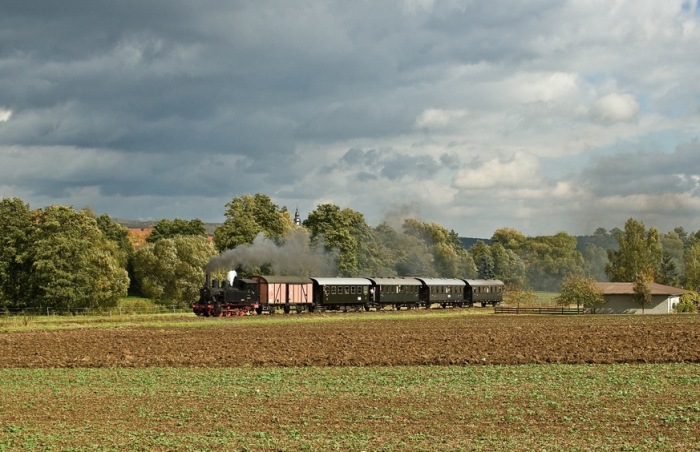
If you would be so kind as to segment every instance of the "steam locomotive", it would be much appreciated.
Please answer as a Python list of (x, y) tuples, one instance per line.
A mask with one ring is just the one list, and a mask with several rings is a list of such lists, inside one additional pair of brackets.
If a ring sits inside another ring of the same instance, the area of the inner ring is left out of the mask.
[(278, 276), (254, 276), (249, 279), (237, 278), (234, 272), (230, 272), (226, 280), (218, 281), (207, 275), (205, 287), (201, 288), (199, 300), (191, 306), (197, 316), (235, 316), (266, 312), (272, 314), (279, 310), (289, 314), (292, 310), (299, 312), (380, 310), (389, 307), (396, 309), (430, 308), (434, 306), (449, 307), (495, 306), (503, 300), (504, 283), (499, 280), (432, 278), (422, 277), (361, 278)]

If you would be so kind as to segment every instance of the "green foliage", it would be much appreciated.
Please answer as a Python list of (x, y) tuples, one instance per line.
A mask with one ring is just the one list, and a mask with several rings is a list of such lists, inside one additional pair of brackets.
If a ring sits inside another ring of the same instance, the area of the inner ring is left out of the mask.
[(436, 223), (426, 223), (413, 219), (406, 219), (403, 225), (403, 229), (406, 234), (420, 239), (424, 242), (432, 254), (435, 276), (455, 278), (467, 278), (476, 276), (477, 272), (476, 266), (472, 258), (469, 254), (463, 247), (455, 231), (449, 231), (443, 227)]
[(505, 291), (504, 290), (503, 304), (512, 306), (531, 305), (536, 304), (538, 299), (537, 295), (533, 291), (529, 289), (525, 289), (514, 287), (513, 288), (507, 287)]
[(258, 234), (263, 233), (267, 237), (274, 240), (282, 239), (293, 227), (293, 221), (290, 214), (286, 208), (278, 208), (267, 195), (259, 194), (252, 195), (246, 194), (239, 197), (234, 197), (232, 201), (226, 204), (227, 210), (225, 214), (226, 219), (222, 225), (215, 230), (214, 237), (214, 244), (220, 252), (228, 249), (232, 249), (242, 244), (251, 244)]
[(504, 248), (517, 251), (524, 246), (527, 239), (520, 231), (512, 228), (500, 228), (495, 231), (491, 239), (493, 244), (501, 244)]
[(525, 264), (521, 257), (513, 250), (505, 247), (500, 243), (494, 243), (490, 248), (494, 263), (494, 273), (496, 278), (501, 280), (509, 287), (518, 288), (522, 288), (526, 286), (525, 273)]
[(692, 239), (690, 245), (686, 250), (684, 258), (685, 269), (684, 273), (685, 287), (690, 290), (696, 291), (700, 291), (700, 241), (696, 239)]
[(555, 290), (560, 286), (563, 279), (570, 275), (582, 274), (584, 270), (584, 264), (583, 257), (576, 247), (576, 238), (562, 231), (552, 236), (542, 236), (527, 239), (523, 247), (523, 257), (529, 264), (527, 268), (528, 280), (533, 287), (539, 290)]
[(608, 250), (609, 263), (606, 267), (606, 273), (611, 281), (627, 282), (634, 281), (639, 274), (651, 280), (655, 279), (657, 271), (662, 261), (663, 252), (658, 231), (654, 228), (646, 230), (643, 222), (630, 218), (625, 224), (625, 232), (619, 232), (616, 236), (619, 246), (618, 251)]
[(77, 211), (65, 206), (50, 206), (38, 212), (32, 235), (32, 246), (28, 254), (32, 265), (31, 270), (29, 296), (34, 300), (39, 300), (39, 305), (64, 310), (91, 308), (102, 308), (114, 306), (120, 298), (127, 294), (128, 276), (120, 261), (120, 253), (115, 243), (106, 239), (94, 218), (84, 211)]
[(698, 307), (700, 304), (700, 296), (697, 292), (693, 291), (688, 291), (680, 297), (679, 303), (675, 307), (675, 312), (682, 313), (694, 313), (698, 311)]
[(339, 271), (342, 276), (356, 276), (360, 274), (360, 259), (359, 254), (362, 246), (371, 233), (370, 229), (361, 213), (347, 208), (342, 210), (336, 204), (320, 204), (307, 218), (302, 224), (311, 232), (311, 240), (316, 243), (322, 242), (327, 251), (338, 250), (337, 262)]
[(139, 280), (144, 294), (163, 304), (175, 304), (181, 307), (186, 306), (197, 299), (202, 282), (205, 277), (204, 267), (215, 252), (214, 248), (205, 237), (193, 236), (177, 236), (173, 238), (163, 239), (137, 251), (134, 256), (134, 269), (136, 276)]
[(12, 307), (24, 307), (28, 302), (28, 286), (31, 263), (28, 258), (28, 252), (31, 245), (31, 232), (33, 225), (33, 214), (29, 211), (29, 206), (18, 198), (4, 198), (0, 203), (0, 308)]
[(669, 252), (664, 251), (662, 255), (662, 259), (657, 270), (656, 282), (670, 286), (677, 286), (679, 281), (679, 276), (675, 261)]
[(199, 236), (206, 237), (207, 235), (204, 223), (200, 219), (185, 220), (178, 218), (174, 219), (174, 220), (162, 219), (155, 224), (150, 234), (146, 240), (149, 243), (154, 243), (161, 239), (172, 238), (179, 235), (190, 236)]
[(129, 239), (128, 229), (114, 221), (108, 214), (103, 214), (95, 218), (97, 226), (102, 232), (106, 239), (111, 240), (117, 246), (118, 252), (118, 258), (122, 266), (126, 267), (129, 260), (134, 250), (131, 242)]
[(563, 306), (567, 306), (575, 304), (578, 307), (582, 306), (587, 308), (591, 308), (595, 312), (596, 307), (604, 303), (603, 293), (592, 278), (578, 275), (570, 275), (563, 280), (561, 285), (560, 294), (555, 300), (558, 305)]
[(647, 283), (647, 277), (644, 273), (640, 273), (635, 276), (633, 288), (634, 294), (633, 299), (642, 306), (642, 309), (644, 313), (644, 307), (652, 301), (652, 295)]
[(477, 274), (480, 279), (495, 279), (495, 264), (489, 246), (479, 239), (472, 247), (470, 251), (473, 259), (477, 268)]

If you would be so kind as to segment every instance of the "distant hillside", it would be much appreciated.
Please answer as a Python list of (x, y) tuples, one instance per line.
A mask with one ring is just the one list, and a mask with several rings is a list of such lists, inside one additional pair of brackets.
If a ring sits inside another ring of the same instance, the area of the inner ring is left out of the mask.
[(483, 242), (488, 245), (492, 244), (490, 239), (477, 238), (467, 237), (459, 237), (459, 239), (463, 247), (468, 250), (479, 240)]

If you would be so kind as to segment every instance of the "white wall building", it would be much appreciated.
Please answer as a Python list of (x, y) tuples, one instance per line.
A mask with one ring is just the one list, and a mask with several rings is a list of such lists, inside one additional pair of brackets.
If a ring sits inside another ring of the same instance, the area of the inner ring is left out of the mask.
[(675, 305), (679, 302), (680, 298), (686, 291), (682, 289), (655, 283), (649, 283), (647, 284), (652, 296), (651, 302), (643, 306), (635, 300), (634, 283), (622, 282), (598, 282), (597, 285), (602, 290), (605, 301), (605, 303), (596, 308), (596, 313), (624, 314), (664, 314), (673, 313)]

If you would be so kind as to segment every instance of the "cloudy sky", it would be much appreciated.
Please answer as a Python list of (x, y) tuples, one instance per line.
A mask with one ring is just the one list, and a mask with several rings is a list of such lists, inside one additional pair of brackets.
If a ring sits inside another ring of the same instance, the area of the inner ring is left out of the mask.
[(263, 193), (304, 217), (320, 203), (330, 202), (362, 212), (370, 225), (403, 215), (441, 224), (463, 236), (490, 237), (496, 228), (513, 227), (529, 235), (592, 233), (598, 227), (621, 227), (630, 216), (667, 231), (679, 225), (696, 232), (700, 225), (700, 0), (531, 0), (527, 1), (393, 0), (374, 1), (294, 0), (35, 1), (4, 0), (0, 16), (0, 197), (19, 197), (35, 208), (61, 203), (129, 219), (192, 218), (222, 222), (227, 201), (245, 193)]

